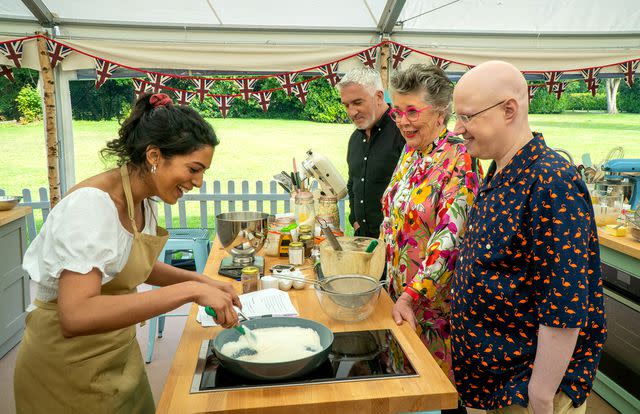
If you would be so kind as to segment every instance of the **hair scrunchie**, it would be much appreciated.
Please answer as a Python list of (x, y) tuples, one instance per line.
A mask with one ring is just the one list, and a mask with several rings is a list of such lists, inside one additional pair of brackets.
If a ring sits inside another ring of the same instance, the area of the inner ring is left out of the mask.
[(168, 105), (172, 105), (173, 103), (172, 99), (167, 95), (163, 93), (156, 93), (151, 96), (149, 100), (150, 104), (155, 108)]

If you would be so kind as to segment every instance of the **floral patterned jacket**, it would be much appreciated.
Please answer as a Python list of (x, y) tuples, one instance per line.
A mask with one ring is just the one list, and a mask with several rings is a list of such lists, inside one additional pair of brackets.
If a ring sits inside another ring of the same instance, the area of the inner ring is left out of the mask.
[(387, 245), (387, 274), (390, 281), (389, 292), (394, 301), (406, 290), (414, 299), (414, 309), (419, 326), (418, 333), (443, 370), (452, 378), (449, 316), (450, 281), (458, 254), (458, 246), (463, 233), (468, 212), (478, 191), (478, 175), (474, 171), (473, 162), (463, 145), (452, 140), (453, 135), (445, 128), (440, 135), (429, 147), (422, 151), (406, 147), (397, 165), (389, 185), (382, 198), (383, 210), (385, 217), (382, 224), (382, 236)]

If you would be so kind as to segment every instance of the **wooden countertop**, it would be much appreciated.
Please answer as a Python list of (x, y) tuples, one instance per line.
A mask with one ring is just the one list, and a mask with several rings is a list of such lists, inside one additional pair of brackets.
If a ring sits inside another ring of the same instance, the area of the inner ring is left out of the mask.
[(4, 225), (21, 218), (31, 213), (32, 208), (28, 206), (17, 206), (12, 209), (5, 211), (0, 211), (0, 226), (4, 226)]
[[(204, 328), (196, 321), (197, 305), (192, 306), (157, 408), (157, 413), (258, 413), (262, 414), (291, 413), (390, 413), (455, 408), (457, 404), (457, 392), (415, 333), (407, 325), (397, 326), (391, 318), (392, 301), (386, 292), (382, 291), (376, 311), (365, 321), (354, 323), (344, 323), (331, 319), (322, 311), (312, 287), (300, 290), (290, 290), (290, 296), (301, 317), (315, 320), (327, 326), (335, 332), (345, 331), (379, 329), (391, 329), (418, 372), (419, 377), (361, 381), (266, 388), (262, 389), (223, 391), (193, 394), (189, 394), (202, 340), (214, 338), (221, 328)], [(217, 275), (218, 264), (226, 254), (216, 239), (204, 272), (208, 276), (227, 281), (232, 280)], [(265, 257), (267, 268), (277, 263), (283, 263), (283, 259)], [(240, 284), (235, 282), (237, 288), (240, 292)]]
[(620, 252), (640, 260), (640, 243), (632, 238), (629, 233), (623, 237), (619, 237), (609, 234), (601, 228), (599, 226), (598, 231), (599, 243), (602, 245)]

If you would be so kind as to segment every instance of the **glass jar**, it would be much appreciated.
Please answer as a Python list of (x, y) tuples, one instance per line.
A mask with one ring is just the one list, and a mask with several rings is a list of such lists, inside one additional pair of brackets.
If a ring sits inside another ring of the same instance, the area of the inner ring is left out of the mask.
[(286, 257), (288, 256), (289, 246), (292, 240), (290, 231), (288, 230), (283, 229), (281, 232), (279, 242), (279, 247), (278, 249), (280, 258), (281, 257)]
[(290, 242), (288, 254), (289, 256), (289, 262), (291, 265), (298, 266), (303, 264), (305, 259), (304, 253), (305, 245), (301, 242)]
[(314, 245), (314, 240), (311, 234), (305, 234), (300, 236), (300, 241), (304, 244), (305, 258), (306, 258), (310, 257), (311, 251)]
[(299, 231), (300, 237), (305, 236), (303, 235), (308, 235), (312, 236), (313, 234), (313, 229), (312, 225), (302, 225), (300, 226), (299, 227)]
[(247, 293), (257, 291), (259, 288), (259, 271), (258, 267), (252, 266), (247, 266), (242, 269), (241, 278), (242, 289), (243, 293)]
[(315, 221), (315, 216), (314, 199), (312, 193), (305, 191), (300, 191), (295, 196), (295, 217), (297, 222), (299, 226), (304, 225), (312, 225)]
[(317, 215), (323, 218), (332, 224), (337, 229), (340, 225), (340, 217), (338, 207), (338, 201), (335, 196), (321, 195), (318, 200), (318, 211)]

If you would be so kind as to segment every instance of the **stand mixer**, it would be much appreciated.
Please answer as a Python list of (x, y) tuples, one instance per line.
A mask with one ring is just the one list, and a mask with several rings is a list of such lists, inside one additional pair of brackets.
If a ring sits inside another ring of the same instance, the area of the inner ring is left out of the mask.
[(257, 212), (229, 212), (216, 215), (216, 229), (218, 237), (224, 249), (230, 256), (223, 257), (218, 274), (239, 280), (243, 268), (247, 266), (255, 266), (259, 268), (260, 275), (264, 274), (264, 257), (255, 255), (263, 248), (268, 232), (268, 214)]
[(605, 182), (602, 184), (621, 185), (625, 185), (631, 188), (631, 194), (625, 194), (625, 198), (628, 199), (632, 210), (637, 210), (640, 200), (640, 159), (621, 158), (623, 159), (613, 159), (607, 162), (602, 166), (602, 170), (605, 171)]
[(308, 177), (312, 177), (318, 181), (323, 195), (334, 196), (339, 200), (345, 197), (347, 193), (347, 187), (344, 179), (327, 157), (310, 149), (307, 152), (307, 158), (302, 162), (303, 178)]

